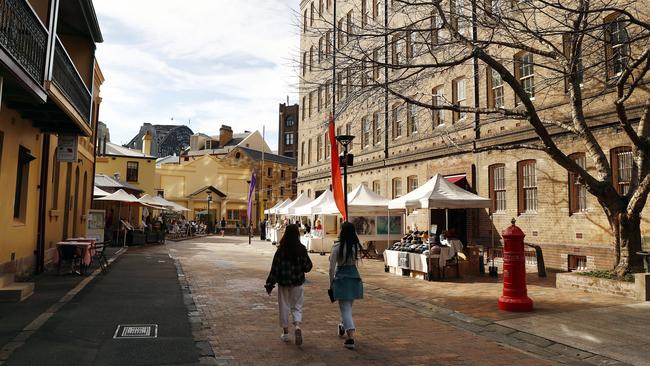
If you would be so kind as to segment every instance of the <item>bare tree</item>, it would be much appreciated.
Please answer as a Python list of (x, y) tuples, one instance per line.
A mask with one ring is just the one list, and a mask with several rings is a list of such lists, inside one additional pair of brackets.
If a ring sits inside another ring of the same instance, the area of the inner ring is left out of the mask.
[[(338, 102), (336, 113), (354, 112), (354, 106), (364, 101), (381, 98), (385, 92), (393, 99), (404, 101), (430, 111), (448, 110), (474, 116), (476, 120), (515, 119), (528, 121), (537, 136), (537, 142), (490, 146), (484, 149), (534, 149), (543, 151), (555, 162), (573, 174), (599, 202), (610, 224), (616, 250), (616, 273), (635, 272), (642, 268), (641, 258), (635, 253), (641, 249), (640, 215), (650, 192), (650, 100), (648, 71), (650, 67), (650, 29), (648, 10), (641, 1), (623, 0), (443, 0), (389, 0), (388, 14), (374, 7), (375, 1), (354, 1), (353, 9), (335, 21), (326, 19), (320, 27), (310, 29), (312, 39), (320, 39), (318, 62), (302, 58), (314, 69), (309, 78), (303, 78), (301, 85), (307, 89), (329, 85), (333, 35), (337, 36), (336, 56), (340, 79), (332, 81), (348, 93)], [(433, 95), (428, 81), (460, 67), (474, 70), (476, 78), (508, 87), (516, 102), (509, 106), (496, 96), (487, 104), (466, 105)], [(603, 124), (590, 116), (600, 112), (609, 113), (630, 141), (631, 150), (623, 152), (632, 159), (629, 179), (621, 185), (614, 181), (611, 162), (593, 130)], [(583, 146), (594, 169), (590, 170), (567, 154), (557, 143), (557, 137), (570, 135)]]

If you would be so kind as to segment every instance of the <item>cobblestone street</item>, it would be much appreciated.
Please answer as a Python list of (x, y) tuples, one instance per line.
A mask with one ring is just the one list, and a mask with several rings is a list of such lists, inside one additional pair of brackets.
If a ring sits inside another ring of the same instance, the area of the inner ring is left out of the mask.
[[(305, 291), (303, 335), (305, 342), (302, 348), (282, 343), (279, 338), (276, 292), (270, 297), (264, 292), (263, 286), (275, 248), (268, 243), (255, 241), (249, 246), (245, 238), (220, 238), (212, 237), (168, 245), (171, 255), (179, 259), (201, 318), (201, 324), (195, 324), (195, 339), (209, 341), (219, 364), (230, 365), (414, 365), (601, 364), (620, 364), (613, 360), (500, 325), (495, 320), (515, 316), (496, 310), (496, 297), (489, 294), (500, 289), (497, 283), (431, 283), (389, 275), (383, 272), (383, 263), (365, 259), (361, 266), (366, 288), (366, 298), (354, 306), (358, 346), (355, 351), (345, 350), (335, 333), (338, 320), (338, 308), (329, 302), (326, 292), (327, 286), (326, 257), (313, 253), (314, 270), (308, 275)], [(583, 307), (616, 305), (627, 301), (616, 297), (600, 299), (586, 295), (580, 301)], [(437, 285), (440, 290), (425, 297), (423, 291)], [(566, 304), (554, 311), (571, 310), (574, 305)], [(552, 313), (542, 304), (537, 314)], [(455, 306), (467, 311), (461, 313), (449, 310)], [(460, 290), (449, 292), (451, 285), (457, 285)], [(441, 291), (448, 291), (445, 302)], [(466, 289), (474, 287), (474, 293)]]

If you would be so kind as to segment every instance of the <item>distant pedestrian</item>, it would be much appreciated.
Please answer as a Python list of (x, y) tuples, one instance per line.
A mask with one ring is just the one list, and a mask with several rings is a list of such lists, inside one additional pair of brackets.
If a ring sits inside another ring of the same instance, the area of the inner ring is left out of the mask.
[(354, 225), (348, 222), (343, 222), (338, 241), (334, 243), (330, 257), (330, 265), (329, 272), (331, 287), (331, 295), (333, 301), (338, 301), (342, 320), (338, 327), (338, 333), (340, 337), (348, 336), (343, 346), (349, 349), (353, 349), (355, 345), (354, 337), (356, 329), (352, 317), (352, 308), (354, 300), (363, 299), (363, 285), (362, 280), (356, 265), (358, 260), (361, 247), (355, 229)]
[(221, 232), (220, 232), (222, 237), (224, 237), (225, 236), (226, 222), (225, 218), (222, 218), (220, 224), (221, 228)]
[(295, 344), (299, 346), (303, 343), (301, 326), (302, 320), (302, 310), (304, 299), (304, 291), (305, 273), (311, 271), (312, 264), (305, 246), (301, 244), (298, 225), (288, 225), (273, 259), (272, 266), (265, 285), (266, 291), (270, 295), (277, 282), (278, 286), (278, 298), (280, 325), (282, 328), (281, 341), (289, 342), (289, 312), (291, 312), (295, 329)]

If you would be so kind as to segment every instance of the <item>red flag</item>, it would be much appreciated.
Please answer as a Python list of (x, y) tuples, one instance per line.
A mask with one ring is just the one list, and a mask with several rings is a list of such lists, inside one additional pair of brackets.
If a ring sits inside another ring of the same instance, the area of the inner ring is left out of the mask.
[(331, 159), (332, 181), (332, 190), (336, 205), (343, 217), (345, 222), (347, 220), (345, 209), (345, 201), (342, 183), (342, 178), (340, 169), (340, 165), (337, 142), (335, 132), (335, 127), (332, 113), (330, 113), (329, 124), (328, 130), (331, 149), (331, 153), (330, 155)]

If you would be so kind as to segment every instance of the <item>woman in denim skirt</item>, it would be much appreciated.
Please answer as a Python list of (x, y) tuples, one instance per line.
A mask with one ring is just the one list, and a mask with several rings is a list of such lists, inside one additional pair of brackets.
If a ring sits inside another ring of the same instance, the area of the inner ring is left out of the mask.
[(355, 229), (354, 225), (348, 222), (343, 222), (338, 241), (335, 242), (330, 256), (330, 267), (329, 271), (333, 301), (334, 300), (338, 301), (341, 314), (342, 323), (338, 325), (338, 333), (340, 337), (348, 336), (343, 346), (349, 349), (354, 349), (355, 345), (354, 337), (355, 333), (355, 327), (352, 316), (352, 308), (354, 300), (363, 299), (363, 285), (361, 277), (357, 268), (357, 262), (359, 258), (360, 248), (360, 244)]

